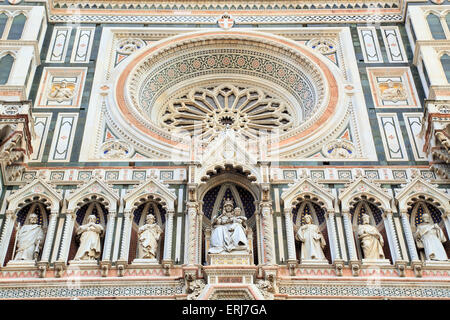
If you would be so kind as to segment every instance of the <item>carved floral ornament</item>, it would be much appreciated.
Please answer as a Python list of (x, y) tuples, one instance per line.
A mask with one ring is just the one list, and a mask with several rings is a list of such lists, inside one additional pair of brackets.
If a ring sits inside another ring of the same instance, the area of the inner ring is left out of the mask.
[(308, 46), (322, 54), (327, 55), (336, 52), (337, 48), (335, 41), (325, 38), (320, 38), (316, 39), (309, 40), (306, 45)]
[(129, 158), (133, 155), (134, 151), (133, 147), (132, 147), (127, 143), (123, 141), (115, 139), (116, 140), (111, 140), (107, 141), (102, 145), (100, 149), (101, 157), (108, 159), (120, 159)]
[(342, 139), (337, 139), (325, 145), (324, 144), (323, 150), (322, 150), (326, 157), (330, 158), (341, 159), (345, 159), (354, 158), (355, 156), (355, 148), (353, 144), (349, 141)]
[(140, 39), (131, 38), (127, 38), (119, 41), (116, 47), (116, 51), (121, 54), (127, 54), (127, 55), (131, 54), (145, 46), (145, 42), (144, 41)]

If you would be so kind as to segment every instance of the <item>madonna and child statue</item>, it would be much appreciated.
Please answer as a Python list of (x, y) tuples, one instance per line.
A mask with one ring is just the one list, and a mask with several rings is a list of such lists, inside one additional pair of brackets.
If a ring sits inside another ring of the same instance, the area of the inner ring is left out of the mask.
[(242, 210), (238, 207), (234, 208), (234, 202), (230, 199), (225, 199), (224, 201), (222, 213), (219, 212), (212, 220), (212, 230), (210, 242), (209, 254), (225, 254), (242, 253), (246, 254), (249, 252), (246, 231), (246, 222), (247, 218), (241, 214)]

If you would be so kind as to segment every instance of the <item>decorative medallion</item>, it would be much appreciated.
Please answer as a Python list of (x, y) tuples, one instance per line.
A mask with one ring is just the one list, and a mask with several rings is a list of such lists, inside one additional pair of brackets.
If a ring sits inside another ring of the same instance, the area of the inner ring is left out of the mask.
[(103, 158), (110, 159), (125, 159), (130, 158), (134, 151), (134, 149), (125, 142), (120, 140), (109, 140), (103, 144), (100, 150), (101, 150), (101, 155)]
[(218, 26), (225, 30), (228, 30), (232, 28), (234, 24), (234, 19), (227, 13), (225, 13), (217, 20)]
[(306, 45), (319, 52), (320, 53), (325, 55), (330, 54), (336, 52), (337, 48), (336, 49), (336, 44), (333, 40), (325, 38), (320, 38), (318, 39), (313, 39), (309, 41), (308, 41)]
[(326, 157), (336, 159), (346, 159), (355, 157), (355, 148), (353, 144), (349, 141), (340, 139), (337, 139), (332, 142), (325, 145), (322, 150)]
[(118, 42), (116, 49), (119, 54), (131, 54), (145, 46), (145, 42), (143, 40), (139, 39), (124, 39)]

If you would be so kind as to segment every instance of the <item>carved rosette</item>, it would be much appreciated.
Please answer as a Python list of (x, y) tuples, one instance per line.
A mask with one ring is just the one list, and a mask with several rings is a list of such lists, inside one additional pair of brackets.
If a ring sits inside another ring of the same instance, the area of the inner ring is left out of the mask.
[(111, 140), (106, 142), (101, 146), (100, 151), (101, 157), (107, 159), (125, 159), (129, 158), (133, 155), (134, 151), (134, 148), (132, 147), (127, 143), (121, 140)]
[(141, 39), (127, 38), (128, 39), (123, 39), (118, 43), (116, 47), (116, 51), (121, 54), (127, 54), (127, 55), (131, 54), (145, 46), (145, 42)]
[(315, 38), (317, 39), (312, 39), (308, 41), (306, 45), (322, 54), (327, 55), (333, 53), (335, 53), (337, 49), (335, 41), (332, 40), (327, 38)]
[(354, 158), (356, 155), (356, 149), (354, 145), (349, 141), (342, 139), (337, 139), (325, 145), (322, 149), (324, 155), (329, 158), (338, 159), (347, 159)]

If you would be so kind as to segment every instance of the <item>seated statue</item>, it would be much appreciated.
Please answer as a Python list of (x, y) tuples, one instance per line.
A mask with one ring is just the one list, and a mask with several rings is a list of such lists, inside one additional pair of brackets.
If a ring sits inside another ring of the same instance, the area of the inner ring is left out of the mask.
[(301, 260), (314, 260), (325, 261), (326, 259), (323, 250), (326, 244), (325, 240), (322, 234), (319, 229), (319, 227), (312, 223), (312, 217), (308, 214), (304, 216), (305, 224), (300, 227), (296, 235), (298, 240), (302, 243), (301, 248)]
[(35, 259), (43, 245), (44, 235), (43, 229), (38, 223), (38, 217), (35, 213), (31, 213), (28, 218), (29, 222), (21, 227), (18, 232), (17, 237), (17, 246), (14, 259), (15, 261), (24, 260), (28, 260), (30, 261)]
[(437, 224), (433, 223), (429, 214), (425, 213), (422, 217), (423, 218), (423, 222), (417, 226), (417, 229), (415, 233), (416, 242), (419, 249), (424, 248), (426, 260), (437, 261), (447, 261), (448, 259), (444, 248), (442, 243), (446, 241), (446, 238), (441, 228)]
[(80, 245), (76, 254), (74, 260), (95, 260), (99, 258), (101, 253), (101, 242), (100, 237), (103, 235), (104, 229), (101, 225), (96, 223), (96, 219), (97, 219), (95, 215), (89, 215), (87, 223), (79, 227), (77, 231), (77, 235), (81, 235), (80, 240)]
[(383, 249), (384, 241), (381, 234), (379, 232), (376, 227), (370, 224), (370, 217), (366, 214), (362, 214), (362, 221), (363, 223), (358, 226), (358, 238), (360, 241), (363, 251), (365, 259), (376, 260), (385, 259)]
[(213, 230), (212, 230), (210, 246), (208, 253), (213, 253), (215, 254), (225, 252), (229, 253), (233, 251), (243, 251), (248, 252), (248, 242), (245, 230), (246, 230), (246, 217), (241, 216), (241, 208), (234, 208), (232, 199), (225, 199), (222, 214), (213, 218), (212, 223)]

